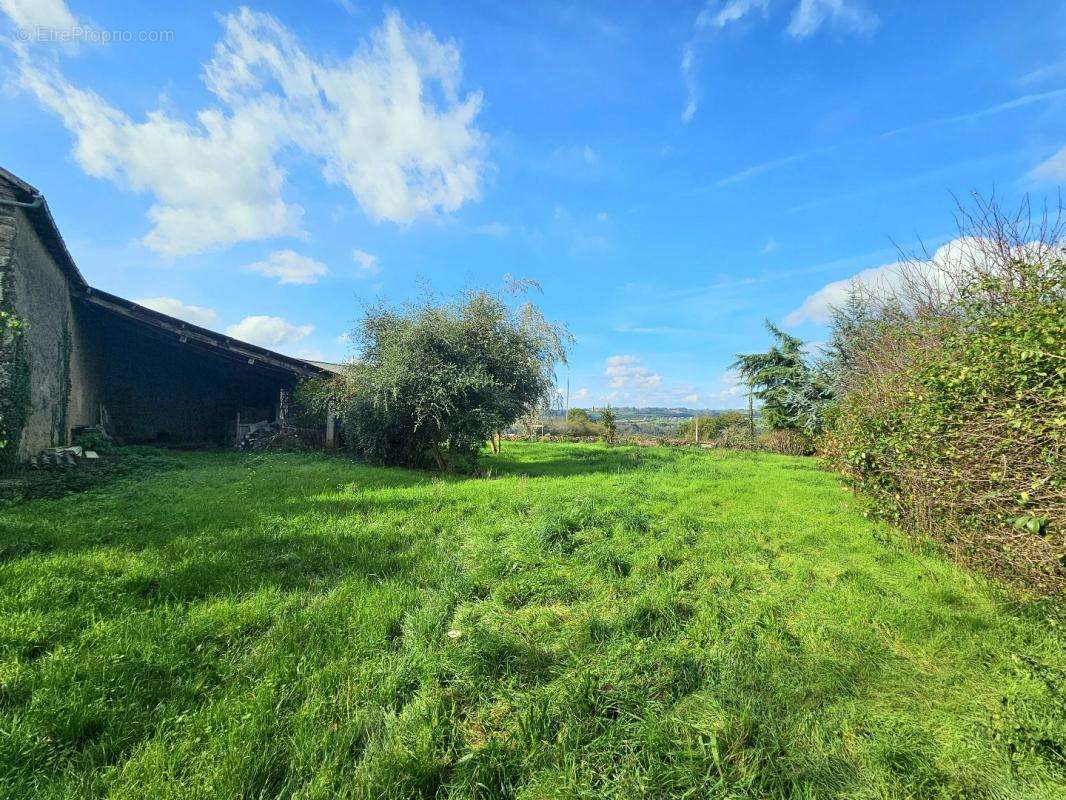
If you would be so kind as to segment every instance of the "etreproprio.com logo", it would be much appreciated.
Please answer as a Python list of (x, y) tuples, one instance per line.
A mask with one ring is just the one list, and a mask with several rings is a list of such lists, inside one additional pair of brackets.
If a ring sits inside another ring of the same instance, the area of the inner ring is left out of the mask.
[(20, 42), (55, 43), (78, 43), (105, 44), (117, 42), (122, 43), (167, 43), (174, 41), (174, 30), (138, 30), (120, 29), (106, 30), (82, 26), (76, 26), (61, 28), (39, 26), (18, 28), (16, 35)]

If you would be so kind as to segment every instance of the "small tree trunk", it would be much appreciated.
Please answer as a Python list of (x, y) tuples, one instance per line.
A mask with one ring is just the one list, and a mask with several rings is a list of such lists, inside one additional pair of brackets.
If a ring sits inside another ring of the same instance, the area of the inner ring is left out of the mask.
[(446, 473), (452, 471), (451, 466), (443, 457), (438, 447), (434, 444), (431, 448), (431, 452), (437, 464), (439, 470)]

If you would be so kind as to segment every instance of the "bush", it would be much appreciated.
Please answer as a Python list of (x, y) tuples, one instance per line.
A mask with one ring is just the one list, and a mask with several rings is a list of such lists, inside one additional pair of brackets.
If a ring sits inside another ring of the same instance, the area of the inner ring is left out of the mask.
[(84, 451), (94, 451), (101, 455), (112, 452), (116, 446), (114, 440), (101, 430), (97, 429), (88, 429), (76, 435), (71, 444), (82, 447)]
[(301, 388), (300, 398), (312, 411), (335, 408), (343, 421), (344, 443), (360, 458), (381, 463), (420, 467), (434, 465), (442, 471), (473, 470), (483, 444), (522, 417), (534, 418), (554, 389), (555, 364), (565, 362), (566, 330), (547, 322), (532, 303), (513, 310), (498, 297), (483, 291), (472, 291), (453, 302), (392, 309), (381, 307), (369, 310), (352, 337), (360, 349), (360, 360), (348, 364), (343, 374), (325, 381), (311, 381)]
[(571, 409), (567, 414), (565, 422), (565, 433), (570, 436), (579, 437), (596, 437), (604, 435), (604, 428), (592, 420), (587, 411), (583, 409)]
[(802, 456), (812, 455), (815, 451), (813, 438), (802, 432), (793, 430), (773, 430), (760, 434), (755, 441), (756, 448), (762, 450), (783, 455)]
[(600, 412), (599, 423), (603, 431), (604, 439), (607, 444), (613, 444), (617, 439), (617, 423), (615, 413), (609, 404)]
[(677, 428), (677, 437), (683, 440), (690, 441), (694, 440), (695, 426), (699, 425), (699, 438), (701, 442), (711, 442), (723, 431), (730, 426), (747, 425), (747, 417), (744, 413), (734, 410), (730, 410), (715, 414), (698, 417), (681, 422)]
[[(839, 352), (851, 352), (850, 364), (838, 382), (849, 387), (832, 410), (823, 446), (832, 464), (871, 501), (872, 511), (944, 542), (956, 553), (999, 574), (1051, 589), (1062, 589), (1066, 500), (1062, 455), (1066, 424), (1066, 262), (1057, 236), (1042, 245), (1022, 241), (993, 214), (991, 228), (969, 242), (980, 251), (962, 264), (943, 265), (952, 291), (944, 292), (945, 274), (937, 275), (938, 287), (911, 272), (895, 297), (868, 301), (860, 331), (839, 324), (834, 335)], [(862, 347), (848, 347), (848, 337), (861, 337)]]
[(723, 429), (713, 441), (716, 446), (729, 449), (754, 449), (755, 445), (755, 440), (751, 437), (750, 429), (748, 424), (734, 424)]

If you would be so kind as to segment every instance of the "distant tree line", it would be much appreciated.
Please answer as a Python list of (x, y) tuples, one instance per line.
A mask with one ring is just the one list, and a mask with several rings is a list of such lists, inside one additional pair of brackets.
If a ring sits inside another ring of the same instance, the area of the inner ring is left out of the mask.
[(708, 443), (714, 442), (728, 429), (747, 426), (749, 421), (747, 415), (737, 410), (727, 410), (719, 413), (700, 415), (684, 421), (677, 425), (676, 434), (679, 440)]

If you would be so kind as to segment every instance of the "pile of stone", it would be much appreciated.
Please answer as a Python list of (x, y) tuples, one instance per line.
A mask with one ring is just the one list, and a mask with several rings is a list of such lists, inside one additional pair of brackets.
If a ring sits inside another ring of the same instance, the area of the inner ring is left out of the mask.
[(37, 456), (31, 457), (29, 466), (33, 469), (53, 469), (90, 468), (99, 463), (100, 456), (96, 451), (86, 450), (80, 446), (49, 448), (41, 451)]

